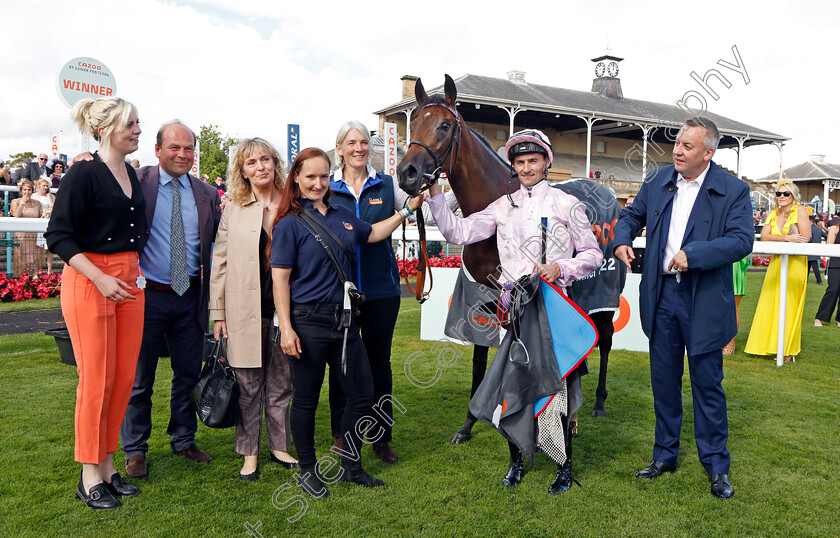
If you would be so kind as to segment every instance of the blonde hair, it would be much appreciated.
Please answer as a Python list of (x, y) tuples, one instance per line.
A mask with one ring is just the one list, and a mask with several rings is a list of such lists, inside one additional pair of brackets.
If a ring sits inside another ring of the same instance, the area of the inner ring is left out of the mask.
[(51, 187), (51, 182), (48, 180), (44, 178), (41, 178), (35, 182), (35, 186), (38, 187), (39, 187), (41, 183), (46, 183), (48, 187)]
[[(371, 144), (371, 136), (369, 131), (362, 122), (355, 120), (351, 120), (343, 123), (339, 129), (336, 138), (336, 146), (340, 146), (350, 131), (355, 130), (359, 131), (369, 144)], [(336, 151), (336, 156), (338, 164), (337, 168), (341, 169), (345, 166), (344, 157)], [(370, 158), (370, 152), (369, 154), (369, 160)]]
[(240, 142), (235, 148), (229, 163), (226, 182), (228, 198), (232, 202), (242, 205), (251, 200), (252, 192), (250, 182), (244, 175), (242, 169), (247, 158), (262, 149), (269, 154), (274, 162), (275, 167), (273, 184), (278, 190), (282, 190), (286, 179), (284, 171), (285, 165), (278, 151), (267, 141), (261, 138), (251, 138)]
[(795, 185), (793, 181), (786, 179), (782, 179), (773, 185), (777, 192), (781, 186), (787, 186), (793, 195), (795, 201), (800, 201), (800, 192), (798, 186)]
[(34, 193), (36, 189), (32, 181), (28, 179), (23, 179), (25, 180), (20, 181), (18, 185), (19, 191), (22, 195), (23, 188), (28, 186), (33, 192)]
[[(110, 138), (113, 133), (125, 129), (131, 112), (136, 112), (136, 107), (129, 102), (117, 97), (108, 97), (95, 100), (87, 99), (80, 100), (72, 109), (71, 117), (83, 134), (89, 134), (100, 144), (99, 153), (103, 160), (108, 160), (110, 156)], [(103, 128), (102, 137), (99, 133), (99, 128)]]

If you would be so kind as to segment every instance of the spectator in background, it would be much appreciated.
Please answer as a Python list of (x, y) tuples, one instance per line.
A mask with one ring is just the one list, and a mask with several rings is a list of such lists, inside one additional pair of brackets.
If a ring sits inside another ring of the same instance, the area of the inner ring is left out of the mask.
[[(13, 236), (14, 240), (19, 246), (15, 247), (13, 255), (13, 270), (15, 275), (19, 276), (24, 272), (32, 274), (37, 272), (36, 257), (36, 234), (28, 232), (15, 232)], [(11, 201), (10, 216), (20, 218), (41, 218), (43, 210), (41, 204), (32, 198), (34, 193), (34, 185), (30, 180), (25, 179), (19, 183), (19, 190), (21, 197)]]
[(600, 169), (596, 169), (594, 175), (595, 179), (600, 179), (602, 175), (602, 171), (601, 173)]
[[(746, 257), (739, 261), (733, 263), (732, 269), (733, 277), (733, 285), (735, 304), (737, 326), (740, 327), (739, 307), (742, 298), (746, 292), (746, 284), (747, 268), (749, 267), (751, 255), (747, 255)], [(724, 355), (733, 355), (735, 351), (735, 335), (732, 339), (722, 350)]]
[[(746, 353), (758, 355), (774, 355), (777, 351), (778, 323), (779, 319), (778, 302), (781, 283), (780, 264), (781, 255), (773, 255), (766, 273), (753, 322), (745, 349)], [(782, 180), (776, 186), (777, 207), (771, 212), (761, 232), (761, 241), (806, 243), (810, 240), (811, 232), (807, 210), (799, 203), (799, 188), (789, 180)], [(787, 294), (785, 320), (784, 361), (791, 362), (801, 349), (801, 324), (804, 307), (808, 272), (806, 256), (792, 256), (788, 256)]]
[(40, 178), (40, 173), (38, 164), (31, 162), (26, 159), (23, 159), (16, 170), (12, 172), (12, 179), (15, 184), (19, 184), (22, 180), (27, 179), (33, 182)]
[[(811, 237), (808, 243), (820, 243), (829, 235), (816, 223), (816, 219), (814, 215), (809, 215), (811, 230)], [(822, 282), (820, 266), (820, 257), (808, 255), (808, 260), (809, 274), (812, 269), (815, 275), (817, 285), (822, 285)]]
[(65, 172), (66, 167), (65, 163), (61, 161), (57, 161), (53, 167), (53, 172), (50, 176), (50, 186), (53, 188), (58, 188), (60, 184), (62, 178)]
[(130, 165), (134, 168), (136, 169), (140, 168), (140, 163), (138, 159), (133, 159), (130, 161)]
[[(825, 323), (830, 323), (831, 317), (836, 309), (835, 323), (840, 326), (840, 286), (840, 258), (835, 257), (831, 257), (828, 262), (827, 271), (828, 286), (818, 308), (814, 322), (815, 326), (820, 327)], [(831, 220), (826, 244), (839, 244), (838, 235), (840, 235), (840, 217), (836, 215)]]
[[(42, 178), (37, 181), (36, 186), (37, 192), (31, 197), (41, 203), (42, 209), (42, 218), (49, 218), (55, 201), (55, 195), (50, 192), (51, 181), (46, 178)], [(35, 245), (44, 251), (43, 258), (43, 263), (38, 263), (41, 267), (46, 266), (48, 272), (52, 273), (52, 254), (48, 249), (42, 233), (38, 233), (36, 237)], [(40, 251), (35, 254), (36, 258), (41, 256)]]
[(48, 177), (52, 172), (52, 168), (48, 165), (49, 161), (48, 156), (43, 153), (38, 156), (37, 167), (38, 178), (43, 177)]
[(11, 183), (11, 175), (9, 170), (6, 166), (4, 161), (0, 158), (0, 185), (7, 185)]
[(222, 192), (226, 192), (227, 190), (226, 182), (224, 177), (220, 175), (217, 175), (215, 179), (215, 186)]

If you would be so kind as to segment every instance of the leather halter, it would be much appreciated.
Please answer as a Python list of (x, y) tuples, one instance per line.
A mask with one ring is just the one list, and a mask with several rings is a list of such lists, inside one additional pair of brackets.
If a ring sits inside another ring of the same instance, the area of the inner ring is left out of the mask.
[(433, 159), (435, 166), (435, 170), (430, 174), (424, 174), (429, 181), (420, 189), (420, 193), (426, 190), (439, 179), (440, 175), (444, 171), (442, 165), (449, 158), (450, 164), (446, 173), (449, 178), (457, 165), (460, 156), (461, 142), (460, 144), (461, 132), (461, 117), (455, 108), (445, 103), (433, 102), (423, 106), (420, 110), (431, 107), (440, 107), (445, 109), (451, 113), (455, 119), (455, 132), (451, 138), (448, 146), (442, 155), (438, 156), (434, 150), (424, 142), (417, 140), (411, 140), (409, 143), (409, 148), (413, 145), (417, 145), (424, 149)]

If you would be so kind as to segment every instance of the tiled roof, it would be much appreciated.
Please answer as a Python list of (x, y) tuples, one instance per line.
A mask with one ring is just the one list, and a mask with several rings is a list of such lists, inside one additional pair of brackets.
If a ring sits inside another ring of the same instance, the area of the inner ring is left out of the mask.
[[(625, 98), (618, 99), (606, 97), (596, 92), (580, 91), (528, 83), (515, 83), (505, 79), (468, 74), (455, 80), (459, 101), (506, 105), (518, 105), (533, 110), (558, 113), (592, 115), (608, 119), (679, 125), (686, 119), (686, 112), (674, 104), (668, 104)], [(722, 134), (743, 136), (749, 134), (753, 140), (772, 141), (785, 141), (786, 137), (709, 112), (705, 112), (717, 125)], [(375, 114), (392, 113), (412, 105), (415, 99), (411, 98), (396, 103), (375, 112)], [(426, 91), (430, 95), (443, 93), (443, 85)]]
[[(822, 163), (812, 161), (808, 161), (783, 170), (784, 176), (795, 181), (800, 180), (822, 180), (827, 179), (840, 180), (840, 165), (836, 164)], [(774, 173), (757, 180), (760, 181), (776, 181), (779, 177), (778, 173)]]

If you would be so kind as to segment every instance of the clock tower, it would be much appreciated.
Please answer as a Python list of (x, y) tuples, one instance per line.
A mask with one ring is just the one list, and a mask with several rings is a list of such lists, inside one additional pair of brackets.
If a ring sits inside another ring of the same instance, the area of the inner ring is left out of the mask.
[(619, 71), (619, 63), (624, 59), (612, 55), (608, 49), (606, 53), (591, 60), (595, 65), (595, 73), (596, 77), (593, 81), (592, 92), (599, 93), (605, 97), (622, 99), (623, 97), (620, 80), (618, 77)]

